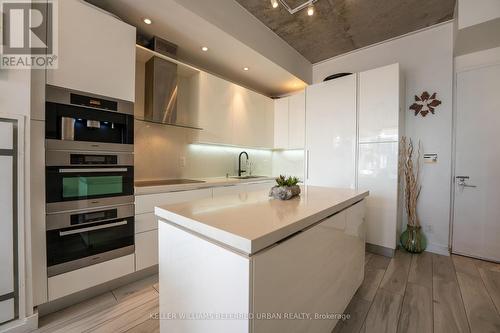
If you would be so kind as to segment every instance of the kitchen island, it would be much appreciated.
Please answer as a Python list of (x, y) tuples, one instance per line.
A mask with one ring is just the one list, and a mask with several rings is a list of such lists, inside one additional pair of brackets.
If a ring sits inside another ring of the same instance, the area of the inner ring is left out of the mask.
[(155, 212), (159, 221), (159, 246), (160, 326), (162, 332), (263, 332), (330, 332), (362, 281), (364, 272), (364, 249), (365, 245), (364, 200), (368, 192), (354, 190), (304, 186), (300, 196), (288, 201), (279, 201), (268, 197), (268, 191), (256, 191), (204, 199), (183, 203), (156, 207)]

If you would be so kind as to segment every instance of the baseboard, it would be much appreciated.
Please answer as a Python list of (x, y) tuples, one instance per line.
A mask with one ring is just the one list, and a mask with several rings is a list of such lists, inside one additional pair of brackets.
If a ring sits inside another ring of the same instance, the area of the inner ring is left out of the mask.
[(366, 243), (365, 248), (366, 251), (375, 254), (380, 255), (391, 258), (394, 257), (395, 251), (395, 249), (393, 249), (374, 244)]
[(34, 331), (38, 328), (38, 313), (36, 313), (21, 320), (17, 320), (0, 327), (0, 333), (26, 333)]
[(156, 265), (145, 269), (119, 278), (102, 284), (55, 300), (50, 302), (39, 305), (37, 309), (40, 317), (60, 310), (70, 306), (84, 301), (133, 282), (158, 273), (158, 265)]
[(439, 244), (428, 243), (425, 251), (437, 254), (446, 256), (450, 256), (450, 252), (448, 248), (448, 246), (438, 245)]

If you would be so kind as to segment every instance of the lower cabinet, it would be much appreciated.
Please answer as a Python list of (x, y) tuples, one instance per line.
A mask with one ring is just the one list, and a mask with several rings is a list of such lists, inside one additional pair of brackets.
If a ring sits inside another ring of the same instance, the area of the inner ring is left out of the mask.
[(135, 235), (135, 267), (136, 271), (138, 271), (158, 264), (158, 230), (146, 231)]
[(213, 189), (213, 197), (224, 195), (239, 193), (244, 193), (254, 191), (269, 189), (273, 186), (274, 180), (267, 182), (254, 183), (246, 184), (240, 184), (231, 186), (217, 187)]
[(49, 302), (64, 296), (84, 290), (115, 279), (129, 274), (133, 273), (135, 268), (134, 259), (134, 254), (125, 256), (65, 273), (48, 278), (48, 294)]

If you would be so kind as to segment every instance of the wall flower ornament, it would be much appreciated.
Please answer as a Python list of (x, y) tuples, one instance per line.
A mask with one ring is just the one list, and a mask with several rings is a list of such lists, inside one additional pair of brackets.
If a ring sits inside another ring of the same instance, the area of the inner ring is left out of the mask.
[(419, 96), (415, 95), (415, 103), (410, 106), (409, 109), (414, 111), (416, 117), (420, 113), (424, 118), (429, 112), (435, 115), (435, 108), (443, 103), (437, 99), (437, 93), (433, 93), (431, 96), (426, 90)]

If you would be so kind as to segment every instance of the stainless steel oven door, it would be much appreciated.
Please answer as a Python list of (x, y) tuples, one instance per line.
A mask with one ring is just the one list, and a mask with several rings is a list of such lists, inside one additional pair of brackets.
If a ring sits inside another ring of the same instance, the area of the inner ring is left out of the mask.
[(68, 167), (64, 166), (60, 167), (54, 167), (48, 166), (46, 169), (46, 190), (47, 212), (50, 213), (62, 211), (95, 207), (113, 204), (133, 202), (134, 189), (133, 174), (133, 167), (108, 167), (102, 166), (80, 167), (76, 166)]
[(98, 209), (84, 210), (47, 215), (47, 264), (49, 277), (123, 256), (134, 253), (134, 205), (129, 205), (104, 207)]

